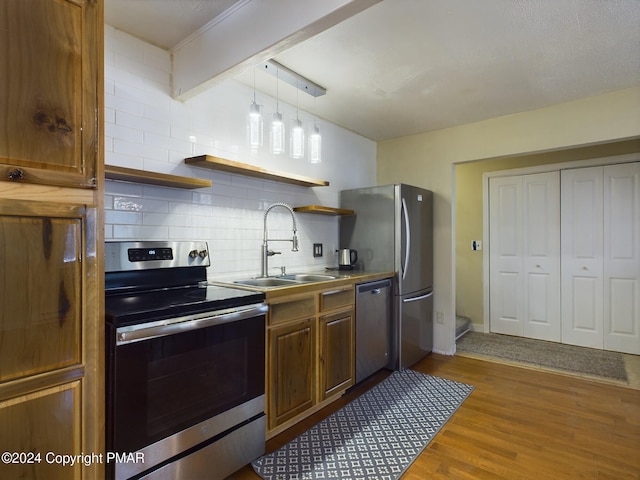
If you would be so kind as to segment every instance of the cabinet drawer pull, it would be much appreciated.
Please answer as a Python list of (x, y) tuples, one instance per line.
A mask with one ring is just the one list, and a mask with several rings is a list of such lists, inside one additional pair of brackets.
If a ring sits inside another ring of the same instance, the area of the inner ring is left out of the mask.
[(328, 296), (336, 294), (347, 291), (348, 290), (343, 289), (339, 289), (337, 290), (333, 290), (325, 292), (322, 292), (323, 297), (324, 296)]
[(15, 181), (23, 180), (24, 178), (24, 173), (22, 169), (18, 168), (12, 170), (7, 174), (7, 178), (10, 180)]

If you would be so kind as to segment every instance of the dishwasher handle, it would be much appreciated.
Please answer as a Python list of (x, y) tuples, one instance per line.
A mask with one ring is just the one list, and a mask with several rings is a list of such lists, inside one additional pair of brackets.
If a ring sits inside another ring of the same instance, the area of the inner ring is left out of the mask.
[(391, 288), (391, 280), (389, 279), (379, 281), (375, 281), (367, 283), (359, 284), (356, 286), (356, 290), (357, 294), (365, 293), (370, 292), (373, 294), (380, 294), (382, 288)]

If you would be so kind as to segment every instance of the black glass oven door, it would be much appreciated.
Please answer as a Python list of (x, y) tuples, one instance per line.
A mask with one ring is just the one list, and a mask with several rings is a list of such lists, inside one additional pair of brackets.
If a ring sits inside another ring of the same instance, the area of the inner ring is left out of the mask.
[(112, 375), (114, 402), (112, 408), (114, 432), (114, 450), (133, 452), (258, 396), (264, 394), (265, 318), (262, 314), (249, 318), (118, 345), (111, 366), (116, 374)]

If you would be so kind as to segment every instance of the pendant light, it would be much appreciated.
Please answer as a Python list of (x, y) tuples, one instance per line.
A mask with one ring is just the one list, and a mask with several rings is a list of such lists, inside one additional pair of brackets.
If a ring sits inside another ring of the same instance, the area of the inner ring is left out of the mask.
[[(314, 117), (313, 127), (309, 136), (309, 163), (321, 163), (321, 145), (322, 139), (319, 128), (317, 124), (316, 117)], [(317, 112), (316, 105), (316, 97), (314, 97), (314, 112)]]
[(291, 158), (297, 159), (304, 158), (304, 131), (302, 121), (297, 117), (292, 123), (292, 128), (290, 137), (291, 141)]
[(250, 106), (247, 122), (247, 139), (249, 147), (253, 150), (256, 150), (263, 145), (263, 121), (259, 105), (256, 103), (255, 76), (255, 67), (254, 70), (254, 80), (253, 101)]
[(314, 124), (313, 129), (309, 137), (309, 163), (321, 163), (321, 145), (322, 139), (319, 128), (314, 119)]
[(276, 72), (276, 112), (273, 114), (270, 131), (270, 146), (272, 154), (282, 154), (285, 150), (285, 126), (283, 120), (282, 115), (279, 111), (279, 85), (278, 72)]
[(304, 149), (305, 145), (304, 132), (302, 122), (299, 118), (298, 111), (298, 90), (296, 90), (296, 118), (292, 122), (292, 127), (290, 137), (290, 152), (291, 158), (297, 159), (304, 158)]

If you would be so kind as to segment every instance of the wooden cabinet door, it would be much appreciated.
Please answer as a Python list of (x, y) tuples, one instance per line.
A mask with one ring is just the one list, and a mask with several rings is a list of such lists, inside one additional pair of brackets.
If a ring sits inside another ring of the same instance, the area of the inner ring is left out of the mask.
[[(61, 464), (62, 455), (75, 455), (82, 452), (80, 421), (80, 382), (76, 381), (63, 385), (0, 402), (0, 450), (3, 454), (3, 460), (0, 464), (0, 479), (63, 480), (80, 480), (83, 465), (80, 461), (73, 466)], [(86, 455), (83, 460), (96, 462), (91, 455)]]
[(315, 401), (316, 343), (315, 318), (309, 318), (304, 320), (272, 328), (268, 331), (269, 365), (268, 428), (272, 429), (302, 412), (314, 405)]
[(83, 245), (84, 207), (0, 200), (0, 314), (0, 382), (55, 370), (64, 367), (80, 364), (82, 360), (81, 345), (82, 293), (81, 289), (90, 283), (83, 279), (82, 259)]
[(320, 317), (320, 340), (321, 350), (320, 359), (322, 400), (341, 390), (345, 389), (354, 384), (355, 372), (353, 332), (354, 324), (352, 310)]
[(102, 2), (87, 0), (4, 0), (0, 6), (0, 131), (0, 180), (54, 185), (96, 187), (96, 166), (99, 144), (99, 130), (98, 99), (101, 92), (102, 81), (99, 77), (102, 71)]

